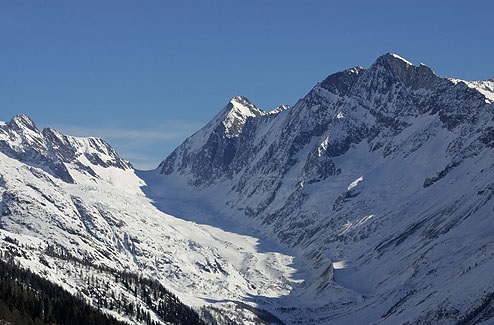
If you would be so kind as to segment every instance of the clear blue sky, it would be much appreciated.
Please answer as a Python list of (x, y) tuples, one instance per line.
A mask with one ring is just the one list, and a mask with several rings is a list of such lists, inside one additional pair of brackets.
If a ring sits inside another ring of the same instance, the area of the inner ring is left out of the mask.
[(0, 120), (8, 121), (13, 115), (25, 113), (31, 116), (40, 128), (50, 126), (72, 135), (103, 137), (138, 168), (149, 169), (154, 167), (182, 141), (208, 121), (235, 95), (244, 95), (260, 108), (270, 110), (281, 104), (293, 104), (310, 90), (314, 84), (330, 74), (352, 66), (368, 67), (380, 54), (394, 52), (417, 64), (422, 62), (433, 68), (439, 76), (473, 80), (488, 79), (494, 76), (494, 1), (441, 1), (437, 0), (409, 1), (223, 0), (170, 1), (136, 0), (2, 0), (0, 7)]

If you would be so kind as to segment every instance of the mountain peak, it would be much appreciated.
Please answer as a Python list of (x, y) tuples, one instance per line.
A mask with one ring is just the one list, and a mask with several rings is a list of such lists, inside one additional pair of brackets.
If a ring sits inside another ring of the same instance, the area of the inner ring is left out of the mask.
[(73, 183), (75, 182), (65, 164), (71, 164), (73, 168), (77, 169), (94, 176), (96, 175), (91, 166), (114, 167), (125, 169), (132, 168), (131, 164), (119, 157), (112, 147), (102, 140), (95, 138), (81, 138), (68, 136), (50, 128), (46, 128), (40, 131), (30, 117), (24, 114), (20, 114), (13, 117), (10, 121), (2, 126), (0, 132), (0, 152), (10, 157), (29, 165), (36, 167), (40, 167), (54, 176), (68, 183)]
[(377, 68), (382, 68), (393, 73), (399, 73), (407, 70), (415, 66), (409, 61), (396, 54), (392, 53), (386, 53), (377, 58), (373, 65), (371, 66), (370, 70)]
[(240, 135), (247, 118), (252, 117), (262, 116), (268, 113), (258, 108), (253, 104), (244, 96), (235, 96), (223, 110), (220, 114), (223, 126), (225, 131), (225, 135), (230, 138), (236, 137)]
[[(486, 275), (493, 262), (483, 254), (486, 243), (492, 242), (493, 224), (486, 221), (494, 203), (492, 156), (494, 149), (494, 113), (485, 98), (471, 88), (483, 89), (485, 96), (494, 88), (490, 82), (467, 83), (439, 78), (426, 64), (415, 65), (392, 52), (378, 58), (369, 69), (354, 68), (332, 74), (313, 88), (285, 114), (250, 117), (254, 109), (243, 97), (235, 97), (209, 127), (189, 138), (160, 165), (165, 178), (159, 181), (156, 193), (167, 201), (175, 198), (174, 183), (188, 188), (183, 197), (189, 205), (207, 202), (215, 225), (225, 225), (217, 216), (227, 216), (228, 223), (243, 227), (257, 224), (259, 232), (299, 251), (311, 273), (308, 281), (301, 284), (290, 298), (300, 297), (304, 302), (321, 297), (321, 303), (332, 308), (331, 314), (321, 310), (320, 320), (288, 319), (286, 323), (355, 323), (359, 314), (366, 323), (423, 323), (437, 316), (444, 323), (459, 323), (473, 315), (477, 318), (481, 296), (494, 291)], [(344, 288), (354, 300), (342, 307), (340, 296), (328, 302), (328, 293), (336, 291)], [(443, 253), (460, 246), (465, 235), (475, 244), (453, 256)], [(375, 310), (377, 304), (394, 307)], [(349, 262), (345, 271), (338, 260)], [(475, 303), (464, 303), (468, 295)], [(447, 272), (448, 276), (439, 276), (435, 272)], [(407, 282), (407, 294), (403, 290), (403, 282)], [(162, 184), (170, 184), (170, 189), (164, 190)], [(364, 275), (374, 273), (372, 280)], [(446, 317), (444, 310), (453, 311)]]
[(256, 116), (263, 115), (265, 112), (258, 108), (250, 101), (244, 96), (238, 95), (231, 99), (229, 103), (226, 107), (225, 110), (229, 115), (231, 112), (235, 112), (241, 115), (246, 116)]
[(253, 105), (249, 100), (249, 99), (244, 96), (238, 95), (234, 97), (230, 100), (230, 103), (237, 103), (245, 105)]
[(378, 58), (374, 63), (369, 70), (378, 73), (381, 77), (376, 79), (381, 81), (382, 77), (387, 77), (402, 82), (404, 85), (413, 89), (426, 88), (426, 89), (431, 88), (437, 83), (440, 78), (436, 75), (432, 69), (422, 63), (418, 66), (413, 65), (411, 62), (394, 53), (386, 53)]
[(32, 131), (38, 131), (36, 126), (34, 122), (28, 115), (24, 114), (20, 114), (15, 116), (14, 116), (9, 123), (9, 127), (15, 129), (26, 129), (26, 128)]
[(376, 60), (378, 61), (380, 60), (390, 62), (401, 62), (407, 64), (405, 65), (413, 66), (414, 64), (402, 57), (394, 53), (389, 52), (387, 53), (382, 55)]

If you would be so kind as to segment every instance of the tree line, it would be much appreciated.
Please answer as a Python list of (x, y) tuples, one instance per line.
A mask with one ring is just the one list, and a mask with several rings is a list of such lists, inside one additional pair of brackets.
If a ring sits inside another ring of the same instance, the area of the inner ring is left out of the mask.
[(0, 319), (7, 323), (18, 325), (46, 325), (51, 324), (84, 325), (123, 325), (125, 324), (87, 304), (69, 293), (59, 286), (54, 284), (27, 270), (22, 269), (13, 263), (0, 260)]
[[(103, 310), (114, 312), (145, 325), (158, 325), (164, 322), (172, 324), (189, 325), (201, 325), (206, 324), (194, 309), (184, 304), (158, 281), (146, 278), (136, 273), (120, 271), (105, 267), (92, 265), (89, 261), (79, 259), (59, 247), (48, 246), (45, 251), (46, 255), (64, 260), (75, 265), (78, 271), (71, 274), (86, 284), (80, 288), (75, 297), (61, 287), (50, 282), (35, 274), (16, 265), (12, 255), (5, 252), (1, 255), (5, 260), (0, 259), (0, 319), (13, 324), (37, 324), (103, 325), (124, 324), (104, 313)], [(44, 260), (44, 264), (50, 268), (48, 261)]]

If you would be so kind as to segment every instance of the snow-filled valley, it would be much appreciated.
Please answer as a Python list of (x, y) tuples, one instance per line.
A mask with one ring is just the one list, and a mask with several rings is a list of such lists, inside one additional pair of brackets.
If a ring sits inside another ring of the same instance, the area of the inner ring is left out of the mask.
[(259, 109), (242, 96), (234, 97), (215, 118), (176, 149), (153, 171), (136, 171), (101, 139), (69, 137), (51, 129), (39, 130), (27, 115), (20, 115), (0, 125), (0, 248), (3, 259), (12, 259), (112, 315), (137, 325), (143, 322), (112, 307), (122, 299), (151, 313), (154, 322), (168, 323), (154, 308), (163, 302), (157, 297), (145, 300), (117, 274), (128, 272), (160, 283), (186, 304), (194, 307), (209, 323), (270, 324), (487, 324), (494, 319), (494, 162), (494, 114), (492, 81), (467, 82), (437, 77), (426, 65), (415, 66), (395, 54), (385, 54), (368, 69), (356, 67), (328, 76), (292, 107), (281, 106), (270, 112)]
[[(38, 168), (26, 165), (0, 153), (3, 186), (2, 197), (2, 248), (5, 252), (15, 256), (17, 261), (74, 293), (81, 292), (82, 283), (77, 267), (71, 260), (85, 261), (94, 266), (137, 273), (161, 282), (184, 302), (197, 307), (210, 304), (232, 304), (242, 301), (253, 303), (257, 296), (269, 298), (288, 295), (292, 288), (301, 281), (292, 265), (295, 256), (280, 252), (276, 244), (250, 236), (225, 231), (220, 228), (182, 220), (157, 210), (154, 202), (145, 196), (141, 189), (146, 184), (138, 177), (133, 169), (121, 169), (114, 167), (91, 166), (97, 177), (87, 175), (79, 170), (68, 168), (76, 183), (68, 184), (46, 173)], [(67, 254), (71, 258), (65, 259), (47, 253), (49, 247), (61, 255)], [(21, 244), (22, 249), (11, 243), (13, 238)], [(85, 158), (80, 159), (84, 164), (91, 165)], [(88, 294), (87, 299), (96, 298)]]

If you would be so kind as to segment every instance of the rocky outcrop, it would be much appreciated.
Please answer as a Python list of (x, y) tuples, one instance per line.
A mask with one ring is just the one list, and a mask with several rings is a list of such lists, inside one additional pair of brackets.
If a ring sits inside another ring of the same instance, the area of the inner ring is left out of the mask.
[[(304, 285), (305, 290), (326, 299), (328, 306), (320, 307), (319, 323), (353, 323), (364, 318), (370, 323), (453, 323), (469, 312), (460, 297), (472, 297), (471, 306), (485, 292), (494, 291), (493, 287), (485, 281), (479, 286), (476, 279), (490, 277), (483, 271), (493, 266), (480, 252), (492, 242), (492, 226), (487, 226), (494, 204), (490, 189), (494, 180), (493, 149), (494, 110), (492, 81), (469, 82), (438, 77), (426, 64), (417, 66), (394, 54), (389, 53), (380, 57), (367, 69), (357, 67), (333, 74), (318, 84), (292, 107), (273, 114), (244, 114), (232, 138), (225, 130), (225, 111), (176, 149), (159, 167), (163, 178), (182, 179), (189, 197), (207, 200), (214, 210), (240, 223), (246, 218), (259, 225), (260, 231), (301, 252), (312, 269), (313, 279)], [(366, 302), (362, 305), (357, 298), (346, 307), (330, 299), (343, 291), (342, 287), (352, 291)], [(385, 305), (386, 309), (377, 315), (374, 308)], [(469, 283), (468, 294), (460, 288)], [(341, 265), (347, 265), (344, 271), (340, 270)]]

